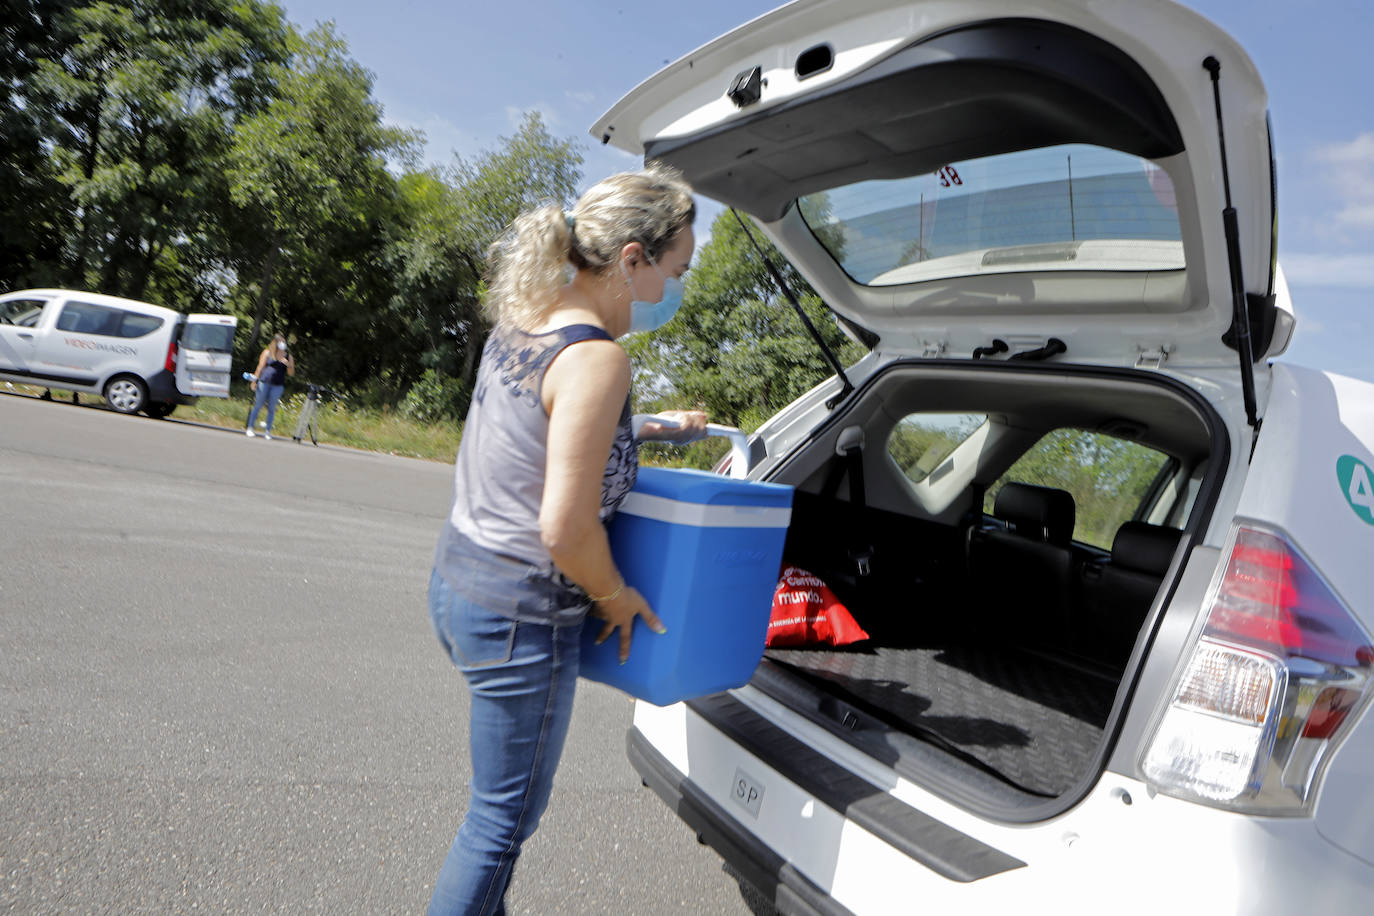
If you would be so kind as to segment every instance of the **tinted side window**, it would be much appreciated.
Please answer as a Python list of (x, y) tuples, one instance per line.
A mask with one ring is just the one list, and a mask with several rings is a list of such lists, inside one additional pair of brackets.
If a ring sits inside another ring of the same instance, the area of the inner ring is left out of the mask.
[(1006, 482), (1016, 482), (1065, 490), (1071, 494), (1076, 505), (1073, 540), (1109, 550), (1118, 527), (1134, 517), (1151, 484), (1169, 459), (1165, 454), (1130, 441), (1085, 430), (1062, 428), (1047, 434), (1020, 458), (986, 493), (983, 512), (991, 514), (997, 494)]
[(57, 323), (57, 329), (63, 331), (109, 336), (118, 336), (121, 319), (125, 313), (121, 310), (83, 302), (67, 302), (63, 307)]
[(906, 416), (896, 424), (888, 438), (887, 449), (897, 466), (909, 480), (916, 484), (925, 479), (963, 442), (986, 421), (986, 416), (979, 414), (917, 413)]
[(124, 312), (122, 324), (119, 329), (119, 336), (126, 338), (135, 338), (144, 336), (151, 333), (161, 327), (164, 323), (164, 319), (158, 317), (129, 312)]

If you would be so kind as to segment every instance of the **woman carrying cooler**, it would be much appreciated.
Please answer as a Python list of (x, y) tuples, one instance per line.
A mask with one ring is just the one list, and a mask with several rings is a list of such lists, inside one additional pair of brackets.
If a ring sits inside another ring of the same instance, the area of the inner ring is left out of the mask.
[(260, 409), (266, 404), (267, 408), (265, 438), (270, 440), (277, 406), (283, 394), (286, 377), (294, 375), (294, 360), (288, 352), (286, 340), (282, 334), (276, 334), (270, 344), (262, 351), (250, 385), (255, 393), (254, 404), (248, 417), (245, 433), (250, 437), (255, 436), (254, 425)]
[[(641, 595), (625, 583), (613, 562), (603, 524), (636, 480), (637, 448), (630, 427), (630, 361), (615, 339), (629, 332), (653, 330), (671, 318), (681, 300), (681, 279), (692, 257), (694, 206), (690, 189), (674, 172), (657, 168), (612, 176), (587, 191), (568, 214), (550, 205), (523, 214), (491, 251), (492, 273), (486, 305), (494, 326), (483, 353), (456, 463), (455, 501), (437, 548), (429, 595), (432, 622), (441, 645), (465, 676), (471, 695), (470, 746), (473, 771), (469, 809), (437, 878), (429, 913), (501, 914), (513, 864), (546, 807), (571, 716), (583, 620), (589, 609), (600, 621), (600, 640), (617, 635), (621, 660), (628, 657), (636, 617), (658, 633), (663, 627)], [(640, 437), (688, 440), (704, 432), (705, 414), (675, 411), (680, 430), (648, 425)]]

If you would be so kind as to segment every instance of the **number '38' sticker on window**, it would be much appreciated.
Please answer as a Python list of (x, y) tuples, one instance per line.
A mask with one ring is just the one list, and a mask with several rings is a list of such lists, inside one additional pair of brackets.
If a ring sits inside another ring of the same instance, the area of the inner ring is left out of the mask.
[(1344, 455), (1337, 460), (1337, 478), (1347, 500), (1357, 516), (1367, 523), (1374, 526), (1374, 473), (1368, 465), (1351, 455)]

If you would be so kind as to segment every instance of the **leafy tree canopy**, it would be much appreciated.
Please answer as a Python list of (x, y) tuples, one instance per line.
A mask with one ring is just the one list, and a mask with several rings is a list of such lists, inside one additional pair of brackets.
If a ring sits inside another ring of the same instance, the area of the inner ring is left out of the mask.
[[(633, 338), (628, 345), (635, 367), (637, 411), (697, 407), (706, 410), (713, 421), (750, 430), (832, 373), (821, 351), (775, 283), (733, 211), (718, 216), (686, 279), (684, 303), (675, 319), (658, 332)], [(865, 350), (846, 335), (816, 293), (746, 216), (743, 223), (775, 266), (833, 352), (847, 365), (860, 358)], [(701, 467), (728, 449), (724, 443), (709, 440), (688, 450), (686, 461)]]

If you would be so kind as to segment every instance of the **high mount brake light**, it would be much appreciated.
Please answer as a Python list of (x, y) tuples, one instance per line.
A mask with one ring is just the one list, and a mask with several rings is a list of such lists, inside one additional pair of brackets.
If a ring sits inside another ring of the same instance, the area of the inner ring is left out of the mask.
[(1250, 813), (1296, 814), (1306, 812), (1331, 753), (1344, 736), (1351, 712), (1362, 705), (1374, 680), (1374, 640), (1295, 546), (1279, 535), (1248, 525), (1235, 528), (1224, 572), (1209, 591), (1207, 618), (1141, 761), (1144, 776), (1164, 792)]

